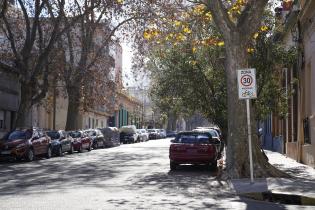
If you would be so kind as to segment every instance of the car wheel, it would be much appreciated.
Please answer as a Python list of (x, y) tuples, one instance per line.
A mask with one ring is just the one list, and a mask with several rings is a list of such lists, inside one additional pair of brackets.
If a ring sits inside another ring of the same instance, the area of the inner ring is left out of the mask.
[(69, 154), (73, 154), (74, 150), (73, 145), (71, 143), (70, 150), (68, 152)]
[(217, 168), (217, 160), (210, 162), (209, 166), (210, 170), (216, 170)]
[(82, 151), (82, 145), (80, 145), (78, 151), (80, 154)]
[(93, 145), (93, 149), (98, 149), (99, 147), (98, 142), (97, 142)]
[(92, 150), (92, 145), (90, 143), (89, 146), (87, 150), (90, 151)]
[(172, 171), (176, 170), (176, 169), (178, 165), (179, 164), (173, 163), (175, 162), (170, 162), (170, 170)]
[(29, 163), (30, 162), (34, 160), (34, 152), (32, 148), (30, 148), (27, 153), (26, 155), (26, 159)]
[(51, 151), (51, 147), (49, 146), (47, 151), (46, 156), (47, 159), (51, 158), (52, 152)]
[(58, 155), (59, 157), (62, 156), (62, 149), (61, 145), (58, 149), (57, 153), (57, 157)]

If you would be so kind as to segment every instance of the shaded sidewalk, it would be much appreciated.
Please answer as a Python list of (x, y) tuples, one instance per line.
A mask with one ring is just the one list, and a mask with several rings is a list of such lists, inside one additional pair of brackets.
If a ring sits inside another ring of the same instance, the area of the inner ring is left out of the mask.
[[(299, 163), (294, 160), (283, 155), (279, 153), (270, 151), (265, 151), (269, 159), (269, 162), (276, 167), (292, 176), (292, 178), (275, 178), (255, 179), (255, 183), (250, 183), (250, 179), (236, 179), (230, 181), (230, 186), (234, 193), (239, 194), (254, 192), (263, 192), (270, 191), (274, 193), (289, 194), (293, 194), (315, 198), (315, 169), (309, 166)], [(288, 205), (276, 203), (265, 202), (242, 198), (242, 204), (240, 202), (239, 205), (247, 205), (245, 208), (239, 208), (242, 206), (234, 206), (238, 209), (315, 209), (315, 206), (310, 206)]]

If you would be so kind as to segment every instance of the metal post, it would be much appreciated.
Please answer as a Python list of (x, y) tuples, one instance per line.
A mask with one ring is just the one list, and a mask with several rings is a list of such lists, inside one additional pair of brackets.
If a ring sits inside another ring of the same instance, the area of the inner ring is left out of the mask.
[(252, 150), (251, 133), (250, 112), (250, 105), (249, 103), (250, 99), (246, 99), (247, 118), (248, 137), (249, 152), (250, 164), (250, 171), (251, 183), (254, 183), (253, 169), (253, 165)]
[[(288, 142), (289, 138), (289, 124), (288, 119), (289, 121), (288, 117), (289, 111), (288, 113), (285, 120), (286, 129), (286, 133), (285, 146), (285, 153), (287, 153)], [(289, 102), (288, 97), (288, 70), (289, 69), (285, 68), (285, 80), (286, 92), (285, 90), (286, 94), (286, 96), (287, 104)], [(284, 154), (284, 151), (282, 151), (283, 152)]]

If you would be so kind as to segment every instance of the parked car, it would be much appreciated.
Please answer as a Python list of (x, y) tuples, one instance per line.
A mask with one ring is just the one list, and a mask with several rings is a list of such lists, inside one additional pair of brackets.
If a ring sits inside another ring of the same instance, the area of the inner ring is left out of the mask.
[(81, 152), (85, 149), (89, 151), (91, 151), (92, 147), (92, 139), (86, 134), (82, 131), (73, 131), (69, 132), (69, 134), (74, 140), (73, 143), (73, 147), (75, 151)]
[(179, 164), (204, 164), (208, 165), (212, 168), (217, 168), (217, 161), (219, 158), (220, 151), (218, 149), (217, 144), (220, 144), (217, 139), (212, 139), (210, 132), (191, 131), (189, 132), (180, 132), (172, 142), (170, 146), (169, 152), (170, 164), (170, 169), (175, 170)]
[(106, 128), (100, 128), (100, 130), (104, 136), (105, 140), (106, 147), (111, 147), (120, 145), (120, 138), (119, 129), (115, 127), (108, 127)]
[(157, 139), (160, 139), (161, 137), (161, 133), (160, 129), (155, 129), (157, 134)]
[(216, 130), (219, 135), (222, 141), (223, 139), (221, 138), (223, 138), (221, 129), (219, 127), (215, 126), (212, 126), (208, 127), (197, 127), (194, 129), (212, 129)]
[(100, 130), (98, 129), (91, 129), (83, 131), (92, 139), (92, 145), (93, 149), (97, 149), (101, 147), (104, 148), (106, 147), (106, 144), (104, 136)]
[(73, 145), (73, 139), (69, 134), (62, 130), (57, 131), (53, 130), (49, 130), (51, 131), (46, 131), (46, 133), (51, 139), (52, 150), (52, 154), (59, 156), (60, 156), (65, 152), (72, 154), (74, 150)]
[(177, 133), (176, 131), (168, 131), (170, 130), (166, 131), (166, 137), (169, 137), (167, 138), (172, 137), (176, 137)]
[(148, 140), (149, 139), (149, 135), (145, 129), (137, 129), (138, 137), (139, 135), (140, 141), (142, 141), (143, 142)]
[(25, 159), (28, 161), (32, 161), (36, 158), (34, 157), (40, 155), (44, 155), (48, 158), (50, 158), (52, 153), (51, 142), (50, 138), (39, 128), (28, 128), (24, 129), (17, 129), (6, 134), (0, 143), (0, 156), (12, 157), (18, 160)]
[(166, 130), (164, 129), (159, 129), (160, 133), (160, 138), (166, 138)]
[(216, 132), (218, 131), (212, 128), (197, 128), (199, 129), (195, 129), (192, 131), (206, 132), (210, 133), (212, 137), (212, 139), (215, 139), (219, 141), (221, 143), (217, 145), (217, 146), (220, 151), (220, 155), (219, 153), (220, 159), (224, 148), (224, 142), (222, 141), (220, 136), (218, 132)]
[(158, 139), (159, 137), (159, 132), (158, 134), (157, 129), (149, 129), (147, 130), (149, 134), (149, 138), (150, 140), (153, 139)]
[(119, 129), (120, 133), (120, 143), (133, 143), (141, 141), (137, 133), (136, 126), (134, 125), (130, 125), (126, 126), (123, 126)]

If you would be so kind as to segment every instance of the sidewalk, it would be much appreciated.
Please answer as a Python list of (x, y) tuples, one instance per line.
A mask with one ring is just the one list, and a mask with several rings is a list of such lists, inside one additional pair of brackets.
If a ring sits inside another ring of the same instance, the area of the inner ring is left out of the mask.
[[(274, 193), (289, 194), (293, 194), (315, 198), (315, 169), (309, 166), (299, 163), (294, 160), (283, 155), (279, 153), (270, 151), (265, 151), (269, 159), (269, 162), (281, 170), (284, 171), (292, 176), (292, 178), (277, 178), (255, 179), (255, 183), (251, 184), (249, 179), (244, 179), (232, 180), (230, 184), (231, 189), (237, 194), (253, 192), (259, 192), (270, 191)], [(309, 206), (289, 205), (266, 202), (258, 201), (254, 201), (250, 199), (244, 199), (243, 202), (247, 205), (246, 209), (315, 209), (315, 206)]]

